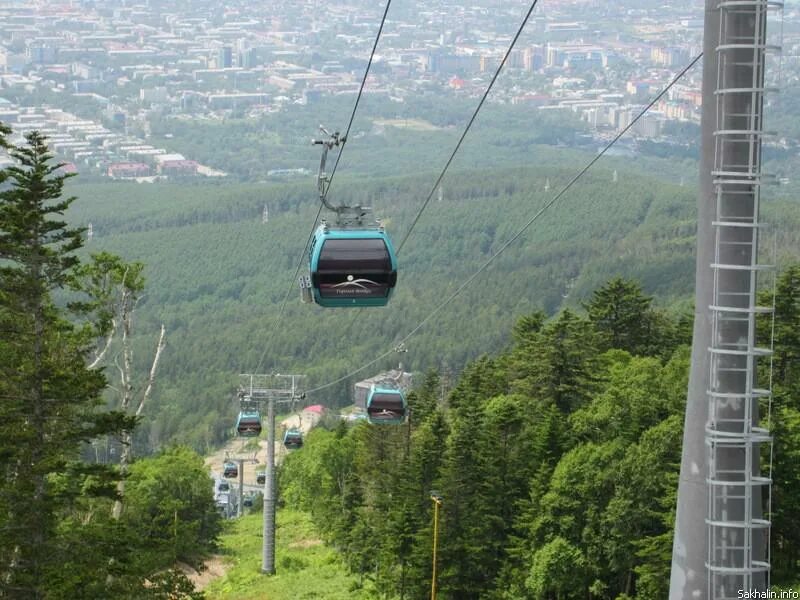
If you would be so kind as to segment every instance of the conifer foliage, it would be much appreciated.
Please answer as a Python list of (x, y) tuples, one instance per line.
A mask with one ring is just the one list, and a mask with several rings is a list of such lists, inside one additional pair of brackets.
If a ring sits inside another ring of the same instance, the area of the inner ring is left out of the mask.
[[(381, 428), (362, 423), (349, 431), (314, 432), (303, 452), (288, 457), (281, 472), (281, 484), (292, 491), (288, 501), (309, 507), (327, 539), (345, 554), (354, 570), (388, 598), (423, 598), (430, 590), (432, 535), (432, 490), (442, 497), (438, 563), (438, 597), (449, 600), (552, 600), (617, 599), (662, 600), (668, 593), (676, 496), (690, 349), (681, 342), (682, 317), (657, 310), (636, 282), (617, 278), (595, 291), (585, 305), (586, 315), (568, 309), (548, 319), (539, 311), (522, 318), (513, 329), (513, 345), (497, 357), (482, 357), (466, 367), (457, 384), (445, 397), (437, 373), (429, 373), (409, 396), (411, 419), (405, 427)], [(800, 270), (793, 268), (779, 280), (776, 334), (776, 395), (783, 400), (778, 412), (781, 439), (776, 443), (776, 499), (774, 560), (784, 577), (797, 572), (797, 476), (800, 451), (800, 419), (788, 392), (799, 386), (795, 357), (800, 355), (795, 329), (800, 321)], [(349, 459), (331, 464), (325, 457), (345, 452)], [(341, 481), (341, 489), (328, 484), (331, 480)]]
[[(794, 264), (785, 269), (777, 279), (775, 294), (774, 334), (774, 355), (772, 373), (758, 373), (761, 380), (772, 380), (773, 386), (772, 420), (774, 441), (773, 488), (773, 553), (774, 571), (778, 578), (782, 577), (793, 578), (800, 572), (800, 264)], [(765, 316), (759, 324), (758, 338), (768, 341), (774, 325)], [(761, 305), (768, 305), (772, 302), (771, 294), (765, 293), (761, 300)]]
[[(113, 434), (133, 424), (117, 414), (96, 412), (106, 382), (103, 374), (86, 369), (84, 338), (63, 312), (54, 305), (52, 293), (65, 289), (78, 262), (74, 253), (81, 245), (82, 230), (68, 227), (61, 217), (74, 198), (61, 199), (64, 182), (68, 175), (58, 174), (61, 164), (54, 164), (43, 137), (35, 132), (27, 135), (26, 146), (10, 150), (17, 164), (6, 170), (7, 184), (0, 194), (0, 321), (3, 332), (0, 359), (0, 392), (3, 398), (0, 438), (4, 471), (1, 486), (0, 586), (16, 597), (41, 597), (46, 573), (63, 560), (67, 549), (59, 546), (55, 532), (60, 511), (68, 507), (81, 487), (73, 485), (56, 485), (55, 479), (66, 472), (77, 478), (90, 477), (77, 460), (80, 443), (98, 435)], [(113, 474), (93, 469), (92, 478), (96, 493), (106, 493)]]
[(662, 347), (663, 337), (669, 334), (668, 322), (660, 319), (661, 315), (652, 307), (652, 298), (644, 295), (640, 286), (637, 282), (618, 277), (613, 279), (593, 293), (591, 299), (584, 306), (598, 334), (599, 347), (602, 351), (611, 348), (620, 349), (638, 355), (653, 355), (658, 353)]
[[(0, 128), (0, 139), (15, 163), (0, 173), (0, 407), (0, 597), (18, 599), (191, 597), (191, 586), (183, 575), (167, 574), (148, 581), (147, 577), (169, 568), (176, 554), (160, 556), (156, 551), (148, 553), (140, 519), (135, 523), (110, 519), (110, 506), (117, 497), (118, 471), (113, 465), (90, 464), (81, 460), (81, 449), (87, 442), (102, 436), (123, 436), (133, 429), (136, 419), (119, 412), (105, 410), (102, 394), (108, 383), (102, 371), (88, 367), (97, 339), (111, 323), (96, 311), (97, 298), (63, 303), (79, 294), (80, 263), (75, 253), (82, 245), (83, 229), (70, 227), (62, 217), (74, 199), (61, 197), (66, 176), (47, 149), (45, 137), (31, 132), (22, 147), (6, 145), (7, 128)], [(217, 530), (213, 517), (204, 517), (205, 529), (193, 548), (180, 548), (183, 559), (212, 544)], [(202, 472), (194, 478), (205, 490), (197, 502), (212, 508), (208, 475)], [(159, 507), (133, 494), (130, 502), (158, 513)], [(175, 591), (175, 595), (157, 597), (157, 591)]]

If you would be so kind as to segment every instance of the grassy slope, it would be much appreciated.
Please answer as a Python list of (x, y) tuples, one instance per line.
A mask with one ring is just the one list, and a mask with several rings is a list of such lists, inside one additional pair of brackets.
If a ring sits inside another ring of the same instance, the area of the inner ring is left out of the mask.
[(318, 538), (308, 514), (283, 508), (277, 515), (276, 564), (276, 576), (268, 577), (261, 574), (262, 517), (260, 513), (246, 516), (238, 520), (230, 521), (222, 538), (223, 553), (230, 564), (226, 575), (212, 583), (206, 590), (209, 600), (294, 600), (320, 598), (327, 600), (364, 600), (375, 597), (367, 591), (356, 589), (357, 580), (348, 574), (340, 556), (332, 549), (324, 545)]

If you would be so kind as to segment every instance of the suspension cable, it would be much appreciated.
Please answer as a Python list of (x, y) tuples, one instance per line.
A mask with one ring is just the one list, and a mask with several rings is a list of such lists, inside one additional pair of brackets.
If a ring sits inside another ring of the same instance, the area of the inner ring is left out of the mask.
[[(330, 176), (328, 180), (328, 185), (322, 198), (308, 237), (298, 258), (296, 268), (280, 306), (279, 310), (268, 330), (268, 338), (281, 317), (296, 281), (305, 256), (315, 230), (336, 171), (362, 97), (364, 88), (369, 74), (392, 0), (387, 1), (368, 61), (348, 123), (346, 130), (341, 139), (341, 144)], [(267, 353), (267, 346), (262, 353), (255, 371), (260, 371)]]
[(521, 34), (539, 0), (533, 0), (527, 12), (493, 76), (488, 86), (473, 113), (466, 127), (427, 197), (418, 211), (404, 237), (398, 246), (397, 253), (399, 254), (412, 232), (418, 221), (430, 202), (435, 192), (438, 188), (478, 115), (483, 105), (486, 100)]
[[(565, 185), (546, 203), (509, 239), (448, 297), (438, 305), (413, 328), (408, 334), (395, 344), (403, 344), (415, 334), (438, 313), (451, 302), (465, 289), (535, 222), (550, 208), (588, 171), (594, 166), (621, 137), (626, 133), (669, 91), (703, 56), (702, 51), (684, 68), (680, 71), (662, 91), (652, 99), (648, 105), (623, 129)], [(394, 352), (393, 347), (360, 367), (328, 383), (307, 390), (306, 394), (317, 392), (337, 384), (363, 371), (382, 360)]]
[[(436, 180), (430, 192), (415, 216), (411, 224), (395, 253), (399, 255), (417, 223), (425, 210), (448, 170), (478, 115), (511, 53), (539, 0), (533, 0), (527, 12), (485, 91), (448, 159)], [(345, 336), (359, 318), (363, 310), (359, 308), (345, 329)]]

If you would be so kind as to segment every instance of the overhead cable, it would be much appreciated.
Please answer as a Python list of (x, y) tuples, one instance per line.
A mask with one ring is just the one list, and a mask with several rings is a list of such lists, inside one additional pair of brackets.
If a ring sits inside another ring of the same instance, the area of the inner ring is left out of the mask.
[[(488, 85), (452, 152), (427, 197), (418, 211), (404, 237), (398, 246), (396, 253), (399, 255), (401, 251), (416, 225), (442, 181), (481, 109), (521, 34), (539, 0), (533, 0), (518, 29)], [(359, 319), (363, 309), (359, 309), (345, 329), (345, 333), (351, 329), (354, 323)]]
[(451, 154), (427, 197), (414, 218), (411, 225), (402, 240), (398, 246), (397, 253), (399, 254), (439, 186), (460, 148), (465, 138), (472, 126), (495, 83), (501, 71), (504, 66), (539, 0), (533, 0), (528, 10), (490, 82)]
[[(313, 223), (308, 237), (298, 258), (297, 265), (278, 312), (268, 330), (269, 335), (282, 316), (289, 297), (294, 287), (301, 267), (321, 214), (323, 206), (322, 200), (326, 198), (338, 166), (360, 103), (381, 35), (392, 0), (387, 1), (368, 61), (350, 117), (345, 133), (342, 137), (341, 145), (329, 179), (328, 184)], [(256, 372), (261, 370), (268, 348), (266, 346), (259, 360)]]
[[(596, 163), (600, 160), (615, 143), (626, 133), (703, 57), (702, 51), (683, 69), (673, 79), (641, 112), (624, 128), (564, 186), (546, 203), (508, 240), (448, 297), (438, 305), (425, 317), (404, 337), (394, 345), (404, 344), (438, 313), (449, 304), (465, 289), (535, 222), (550, 208)], [(342, 382), (374, 365), (394, 352), (392, 348), (347, 374), (325, 384), (310, 389), (305, 392), (311, 394), (317, 392)]]

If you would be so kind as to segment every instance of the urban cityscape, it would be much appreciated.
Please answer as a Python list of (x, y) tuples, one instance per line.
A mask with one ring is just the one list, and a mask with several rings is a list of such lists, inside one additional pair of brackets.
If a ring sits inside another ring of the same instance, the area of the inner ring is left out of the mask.
[[(356, 95), (383, 7), (359, 2), (321, 3), (316, 1), (271, 3), (186, 1), (102, 2), (75, 0), (61, 3), (12, 1), (0, 4), (0, 120), (11, 125), (18, 137), (34, 129), (44, 133), (67, 171), (143, 181), (192, 177), (226, 177), (226, 171), (170, 149), (170, 134), (151, 136), (152, 122), (219, 121), (230, 118), (256, 119), (265, 114), (290, 113), (295, 106), (318, 102), (331, 95)], [(596, 0), (552, 0), (534, 12), (489, 101), (525, 106), (534, 111), (572, 111), (599, 139), (626, 128), (645, 102), (702, 50), (702, 3), (695, 1), (669, 7), (656, 2), (600, 2)], [(445, 97), (478, 97), (509, 44), (522, 8), (492, 0), (468, 6), (448, 2), (394, 6), (364, 93), (398, 103), (417, 93), (433, 93)], [(700, 123), (700, 69), (694, 69), (633, 128), (631, 135), (649, 139), (667, 139), (684, 125)], [(269, 170), (267, 176), (306, 175), (307, 168)], [(782, 41), (789, 54), (800, 41), (800, 35), (786, 32)], [(785, 62), (783, 78), (796, 77), (789, 62)], [(795, 14), (787, 7), (786, 21)]]

